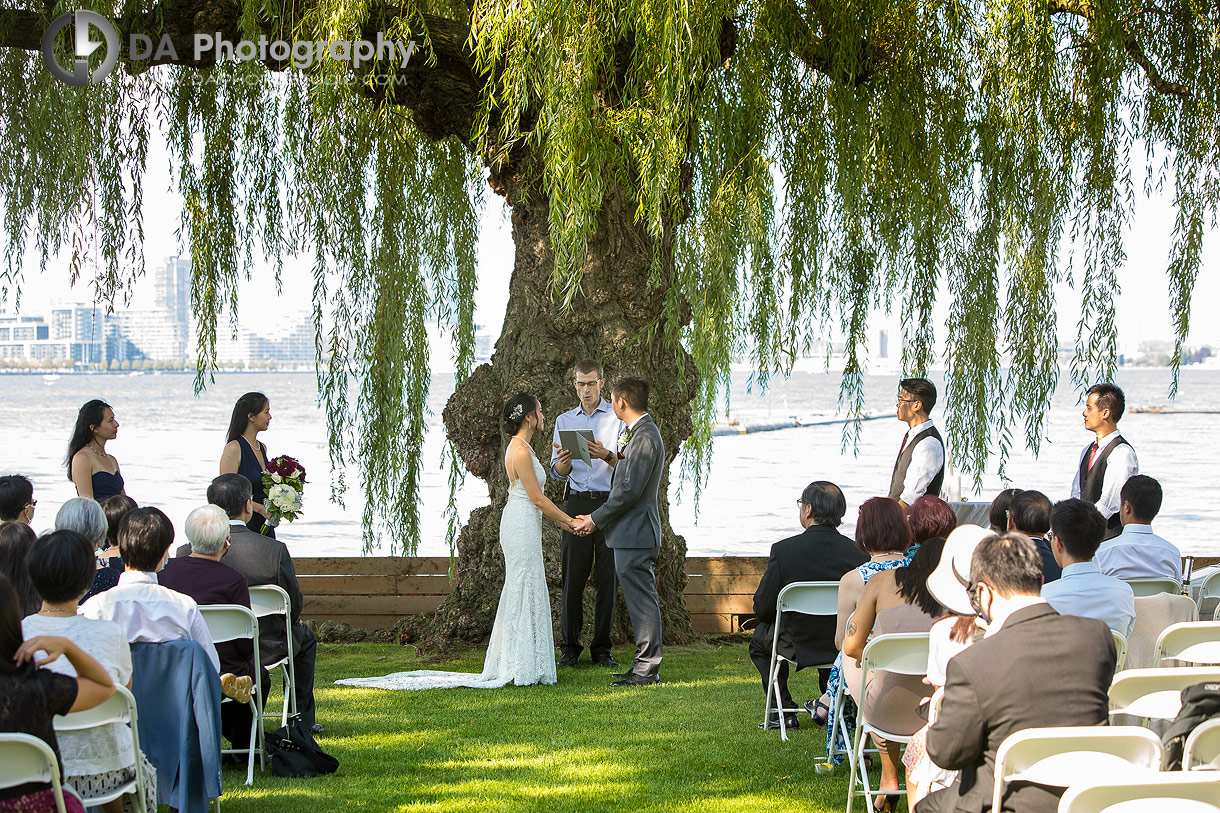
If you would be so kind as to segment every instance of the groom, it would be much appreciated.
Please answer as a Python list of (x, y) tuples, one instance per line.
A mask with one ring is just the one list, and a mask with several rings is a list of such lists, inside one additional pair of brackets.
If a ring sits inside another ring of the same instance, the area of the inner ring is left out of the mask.
[(615, 413), (628, 427), (618, 444), (620, 460), (614, 470), (610, 494), (606, 502), (590, 515), (577, 517), (578, 532), (589, 532), (604, 527), (607, 546), (613, 551), (616, 572), (635, 634), (637, 648), (634, 667), (611, 685), (634, 686), (658, 683), (662, 651), (661, 614), (655, 579), (654, 565), (660, 548), (661, 528), (657, 496), (665, 459), (664, 448), (659, 430), (647, 412), (649, 385), (643, 378), (625, 375), (611, 385), (612, 405)]

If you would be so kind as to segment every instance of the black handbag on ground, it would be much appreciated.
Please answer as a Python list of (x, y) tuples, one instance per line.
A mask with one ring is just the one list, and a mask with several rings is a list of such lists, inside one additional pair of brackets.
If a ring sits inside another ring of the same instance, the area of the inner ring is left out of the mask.
[(271, 770), (274, 775), (282, 777), (311, 777), (335, 772), (339, 765), (338, 760), (322, 751), (314, 739), (310, 730), (297, 717), (291, 719), (288, 726), (266, 736), (266, 749), (271, 761)]
[(1180, 712), (1163, 736), (1162, 741), (1165, 751), (1165, 771), (1181, 770), (1185, 740), (1196, 727), (1207, 720), (1220, 718), (1220, 683), (1208, 682), (1187, 687), (1181, 691), (1182, 704)]

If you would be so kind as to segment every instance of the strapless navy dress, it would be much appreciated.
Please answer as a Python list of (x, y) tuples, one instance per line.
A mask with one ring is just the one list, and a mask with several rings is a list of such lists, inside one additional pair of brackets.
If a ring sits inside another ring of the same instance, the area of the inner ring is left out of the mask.
[(93, 474), (91, 478), (93, 491), (93, 499), (99, 503), (110, 497), (122, 494), (125, 484), (121, 472), (112, 473), (100, 471)]
[[(266, 494), (262, 479), (263, 469), (259, 462), (258, 457), (244, 436), (239, 436), (239, 445), (241, 452), (241, 457), (237, 473), (245, 477), (251, 482), (252, 490), (252, 501), (261, 504), (265, 504)], [(246, 525), (250, 530), (261, 533), (266, 520), (261, 514), (255, 513)], [(268, 458), (265, 445), (260, 442), (259, 449), (264, 461)], [(265, 535), (275, 538), (275, 528), (268, 528)]]

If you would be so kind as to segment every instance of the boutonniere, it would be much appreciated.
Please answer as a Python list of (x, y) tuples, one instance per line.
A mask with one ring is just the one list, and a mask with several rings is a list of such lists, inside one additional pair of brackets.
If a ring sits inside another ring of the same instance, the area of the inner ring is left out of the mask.
[(630, 441), (633, 433), (631, 428), (626, 428), (620, 435), (618, 439), (618, 445), (620, 449), (624, 448)]

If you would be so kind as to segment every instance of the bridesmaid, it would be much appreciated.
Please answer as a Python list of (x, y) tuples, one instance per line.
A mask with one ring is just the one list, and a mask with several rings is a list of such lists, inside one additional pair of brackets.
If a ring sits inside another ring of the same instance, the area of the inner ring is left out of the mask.
[(86, 403), (80, 408), (66, 456), (68, 479), (74, 483), (78, 496), (92, 498), (99, 503), (109, 497), (125, 494), (124, 483), (117, 459), (105, 450), (106, 443), (117, 436), (119, 424), (110, 405), (98, 398)]
[[(264, 505), (265, 493), (262, 476), (266, 468), (267, 454), (265, 445), (258, 440), (258, 435), (268, 428), (271, 418), (269, 399), (261, 392), (250, 392), (241, 396), (235, 404), (227, 434), (227, 442), (221, 457), (219, 470), (220, 474), (237, 473), (250, 480), (252, 488), (253, 515), (247, 525), (250, 530), (261, 533), (268, 514)], [(267, 528), (266, 535), (275, 538), (274, 528)]]

